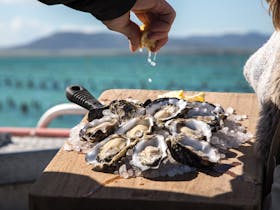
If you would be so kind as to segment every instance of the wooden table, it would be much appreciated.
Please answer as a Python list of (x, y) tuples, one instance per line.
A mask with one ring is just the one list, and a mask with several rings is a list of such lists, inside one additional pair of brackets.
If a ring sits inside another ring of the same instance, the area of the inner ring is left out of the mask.
[[(91, 171), (91, 165), (87, 165), (84, 159), (84, 154), (79, 154), (76, 152), (66, 152), (61, 149), (56, 155), (44, 171), (42, 175), (33, 186), (29, 193), (30, 209), (34, 210), (55, 209), (151, 209), (210, 210), (260, 210), (261, 198), (262, 166), (254, 155), (253, 148), (253, 140), (237, 150), (231, 150), (235, 155), (227, 161), (232, 162), (236, 162), (235, 166), (221, 176), (211, 176), (201, 172), (184, 175), (173, 180), (171, 178), (167, 179), (151, 180), (140, 177), (128, 179), (123, 179), (116, 175)], [(213, 103), (219, 103), (225, 108), (230, 106), (236, 109), (238, 114), (247, 114), (250, 118), (241, 123), (247, 127), (250, 132), (254, 133), (258, 112), (258, 103), (254, 94), (227, 93), (220, 93), (206, 92), (206, 100)], [(104, 103), (108, 103), (114, 99), (122, 99), (130, 97), (143, 101), (148, 98), (154, 99), (164, 91), (133, 90), (108, 90), (101, 95), (100, 100)], [(193, 94), (196, 92), (187, 92), (187, 94)]]

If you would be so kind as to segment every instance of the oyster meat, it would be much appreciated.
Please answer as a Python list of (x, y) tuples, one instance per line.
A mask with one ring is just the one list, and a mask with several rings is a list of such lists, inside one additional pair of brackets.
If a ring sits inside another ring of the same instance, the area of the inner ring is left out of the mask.
[(130, 162), (131, 165), (138, 168), (143, 172), (149, 169), (155, 169), (159, 167), (162, 161), (168, 157), (167, 152), (167, 145), (163, 136), (161, 135), (154, 135), (150, 136), (147, 136), (136, 144), (133, 151), (132, 159)]
[(131, 102), (133, 101), (121, 100), (115, 100), (110, 103), (109, 108), (112, 113), (118, 116), (119, 120), (119, 121), (123, 122), (128, 120), (145, 114), (145, 109), (142, 105), (142, 104)]
[(153, 101), (146, 106), (146, 114), (151, 115), (155, 118), (158, 123), (163, 122), (174, 118), (183, 113), (187, 108), (187, 101), (178, 99), (176, 98), (160, 98)]
[(140, 138), (145, 135), (148, 134), (152, 133), (152, 130), (154, 125), (154, 121), (152, 117), (140, 116), (142, 117), (137, 117), (132, 119), (128, 121), (119, 128), (116, 132), (117, 134), (121, 134), (125, 135), (129, 138), (133, 139)]
[(190, 119), (179, 118), (172, 120), (166, 122), (165, 127), (169, 129), (170, 133), (175, 136), (176, 135), (183, 135), (198, 139), (206, 139), (209, 141), (212, 135), (211, 129), (209, 125), (206, 123), (205, 122), (194, 119)]
[(96, 119), (86, 124), (80, 131), (79, 135), (81, 140), (92, 142), (98, 142), (104, 139), (115, 132), (117, 129), (119, 125), (119, 123), (117, 119), (112, 117), (113, 116), (105, 116), (105, 117), (98, 119)]
[(132, 143), (130, 139), (125, 137), (125, 136), (114, 134), (104, 140), (95, 145), (86, 155), (86, 162), (93, 165), (93, 169), (97, 171), (101, 171), (112, 170), (118, 165), (118, 161), (123, 157), (125, 156), (127, 150), (137, 142), (133, 143)]

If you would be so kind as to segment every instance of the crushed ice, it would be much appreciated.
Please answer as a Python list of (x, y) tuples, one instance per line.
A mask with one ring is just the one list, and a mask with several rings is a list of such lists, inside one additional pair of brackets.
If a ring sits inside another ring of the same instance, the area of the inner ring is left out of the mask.
[(74, 151), (86, 153), (94, 146), (94, 144), (86, 141), (81, 141), (79, 135), (80, 131), (85, 125), (85, 123), (81, 122), (70, 130), (70, 134), (68, 139), (64, 145), (64, 150), (67, 151)]
[(213, 132), (210, 141), (211, 144), (215, 145), (215, 147), (222, 149), (238, 148), (240, 146), (254, 137), (250, 132), (247, 132), (246, 128), (239, 123), (239, 122), (249, 118), (248, 117), (247, 115), (239, 115), (235, 114), (235, 110), (231, 107), (228, 107), (225, 112), (227, 114), (227, 118), (224, 120), (224, 124), (222, 128), (216, 132)]

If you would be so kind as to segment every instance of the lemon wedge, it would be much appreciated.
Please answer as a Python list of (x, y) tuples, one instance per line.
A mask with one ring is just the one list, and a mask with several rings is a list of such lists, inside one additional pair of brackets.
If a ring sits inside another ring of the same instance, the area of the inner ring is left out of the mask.
[(204, 92), (200, 92), (200, 93), (194, 95), (188, 96), (185, 95), (183, 90), (178, 90), (180, 91), (171, 91), (158, 96), (158, 98), (163, 98), (167, 97), (174, 98), (183, 99), (190, 102), (198, 101), (201, 102), (205, 102), (205, 94)]
[[(149, 28), (147, 25), (143, 24), (144, 25), (140, 26), (141, 35), (140, 44), (140, 52), (141, 50), (141, 53), (143, 48), (147, 48), (148, 52), (148, 56), (147, 60), (150, 65), (152, 66), (156, 66), (156, 57), (157, 53), (156, 52), (152, 53), (152, 49), (155, 49), (156, 43), (156, 41), (155, 40), (151, 40), (148, 38), (148, 34)], [(153, 57), (152, 55), (153, 53)]]
[(149, 28), (148, 26), (143, 24), (144, 25), (140, 26), (141, 36), (140, 44), (140, 48), (147, 48), (150, 52), (154, 47), (155, 49), (155, 43), (156, 45), (155, 41), (148, 39), (148, 34)]
[(205, 94), (204, 92), (200, 92), (200, 93), (190, 96), (185, 96), (185, 97), (184, 99), (190, 102), (198, 101), (201, 102), (205, 102)]

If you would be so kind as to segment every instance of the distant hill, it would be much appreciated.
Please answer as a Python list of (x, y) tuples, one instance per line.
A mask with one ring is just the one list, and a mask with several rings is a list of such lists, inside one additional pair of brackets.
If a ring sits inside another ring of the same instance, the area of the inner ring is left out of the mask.
[(217, 49), (230, 50), (228, 49), (237, 50), (249, 50), (247, 51), (255, 50), (262, 46), (269, 38), (269, 36), (264, 34), (256, 33), (249, 33), (245, 34), (228, 34), (216, 36), (194, 36), (185, 38), (177, 39), (171, 39), (168, 44), (169, 47), (174, 48), (181, 48), (206, 49), (213, 49), (213, 50)]
[(122, 49), (127, 49), (127, 42), (126, 38), (120, 35), (108, 33), (89, 34), (69, 32), (67, 33), (57, 33), (34, 41), (28, 44), (21, 46), (15, 47), (15, 49), (22, 49), (45, 50), (56, 50), (75, 49), (79, 50), (84, 49), (115, 49), (113, 48)]
[[(27, 44), (7, 49), (14, 51), (20, 51), (24, 50), (29, 51), (60, 51), (75, 50), (79, 51), (88, 50), (96, 51), (101, 50), (105, 51), (110, 50), (128, 51), (127, 40), (125, 37), (118, 34), (107, 33), (91, 34), (68, 32), (66, 33), (58, 33), (39, 39)], [(170, 50), (175, 51), (187, 52), (200, 51), (219, 51), (223, 50), (244, 51), (251, 51), (255, 50), (264, 44), (269, 37), (268, 35), (257, 33), (248, 33), (246, 34), (229, 34), (213, 36), (194, 36), (182, 38), (171, 38), (164, 49), (166, 51)]]

